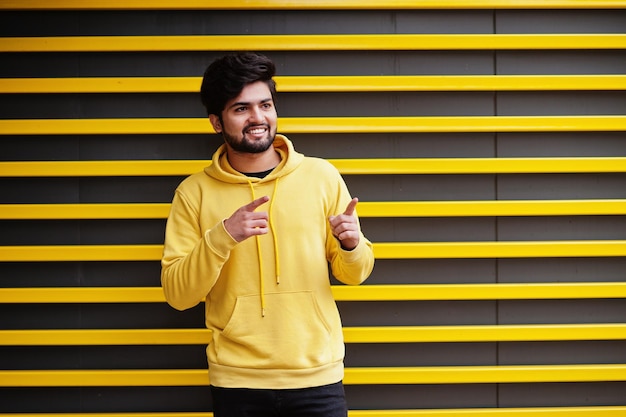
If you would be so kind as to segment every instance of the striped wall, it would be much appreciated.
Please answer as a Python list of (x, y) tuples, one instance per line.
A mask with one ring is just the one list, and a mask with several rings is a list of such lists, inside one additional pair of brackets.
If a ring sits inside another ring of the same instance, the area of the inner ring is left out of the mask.
[(165, 221), (175, 186), (186, 176), (203, 168), (222, 139), (212, 133), (197, 93), (204, 68), (216, 57), (233, 50), (263, 51), (277, 63), (279, 127), (302, 153), (327, 158), (339, 168), (358, 203), (363, 230), (375, 245), (376, 267), (370, 279), (361, 287), (332, 286), (342, 316), (347, 347), (345, 382), (351, 417), (586, 416), (626, 416), (626, 1), (528, 0), (319, 1), (77, 0), (0, 1), (0, 416), (206, 417), (211, 415), (202, 306), (180, 313), (167, 306), (159, 287), (160, 259)]

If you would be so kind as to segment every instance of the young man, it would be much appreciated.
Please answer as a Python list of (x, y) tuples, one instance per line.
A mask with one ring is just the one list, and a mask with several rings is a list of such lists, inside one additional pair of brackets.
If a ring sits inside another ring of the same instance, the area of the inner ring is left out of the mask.
[(347, 410), (342, 382), (344, 350), (341, 322), (329, 283), (329, 264), (335, 278), (347, 284), (361, 284), (372, 271), (374, 260), (371, 243), (361, 233), (355, 210), (358, 200), (351, 197), (338, 171), (327, 161), (298, 154), (287, 137), (277, 134), (277, 114), (275, 104), (274, 64), (265, 56), (250, 53), (222, 57), (207, 67), (201, 89), (201, 96), (213, 127), (226, 142), (213, 154), (212, 164), (203, 171), (187, 178), (176, 190), (167, 224), (161, 278), (166, 299), (176, 310), (188, 309), (205, 300), (207, 327), (212, 330), (212, 340), (207, 349), (215, 417), (264, 416), (290, 416), (346, 417)]

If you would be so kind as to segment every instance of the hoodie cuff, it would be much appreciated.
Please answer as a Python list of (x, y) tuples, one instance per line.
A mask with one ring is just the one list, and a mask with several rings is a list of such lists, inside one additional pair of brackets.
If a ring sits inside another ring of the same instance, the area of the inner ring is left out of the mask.
[(223, 220), (205, 233), (205, 240), (210, 249), (215, 253), (223, 258), (227, 258), (229, 255), (231, 250), (239, 243), (229, 234), (224, 225)]
[(363, 255), (363, 251), (367, 246), (364, 240), (364, 236), (361, 236), (358, 245), (354, 248), (350, 250), (344, 249), (339, 245), (344, 262), (349, 263), (357, 262), (361, 259)]

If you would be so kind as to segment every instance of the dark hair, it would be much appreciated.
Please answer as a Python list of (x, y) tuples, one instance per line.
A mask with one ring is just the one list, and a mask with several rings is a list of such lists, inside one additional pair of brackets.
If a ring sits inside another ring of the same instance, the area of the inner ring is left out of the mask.
[(214, 114), (220, 116), (225, 106), (226, 102), (238, 96), (246, 85), (259, 81), (263, 81), (268, 85), (274, 102), (276, 91), (275, 83), (272, 78), (275, 74), (275, 65), (270, 59), (258, 53), (246, 52), (238, 54), (225, 56), (214, 61), (205, 71), (200, 92), (202, 102), (206, 109), (208, 114)]

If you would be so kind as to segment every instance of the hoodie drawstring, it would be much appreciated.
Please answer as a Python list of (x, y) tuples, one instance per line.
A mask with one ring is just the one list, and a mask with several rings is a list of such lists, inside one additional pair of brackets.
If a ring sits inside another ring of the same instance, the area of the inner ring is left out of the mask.
[[(276, 178), (274, 186), (273, 195), (271, 199), (268, 213), (269, 221), (269, 226), (271, 231), (274, 245), (276, 280), (276, 285), (280, 284), (280, 269), (278, 243), (276, 233), (273, 223), (273, 216), (271, 215), (276, 195), (278, 183), (278, 178)], [(264, 276), (264, 268), (262, 252), (260, 239), (261, 235), (256, 235), (257, 253), (259, 261), (259, 275), (261, 310), (262, 317), (265, 317), (265, 305), (266, 307), (265, 299)], [(256, 195), (253, 184), (249, 179), (248, 183), (250, 187), (252, 196), (252, 200), (256, 200)]]
[[(269, 215), (269, 223), (270, 229), (272, 233), (273, 241), (274, 245), (275, 261), (276, 285), (280, 284), (280, 264), (279, 259), (278, 240), (276, 235), (276, 231), (274, 227), (273, 220), (273, 216)], [(269, 211), (270, 215), (273, 211), (273, 205), (276, 198), (279, 178), (276, 178), (274, 186), (273, 195), (270, 201)]]

